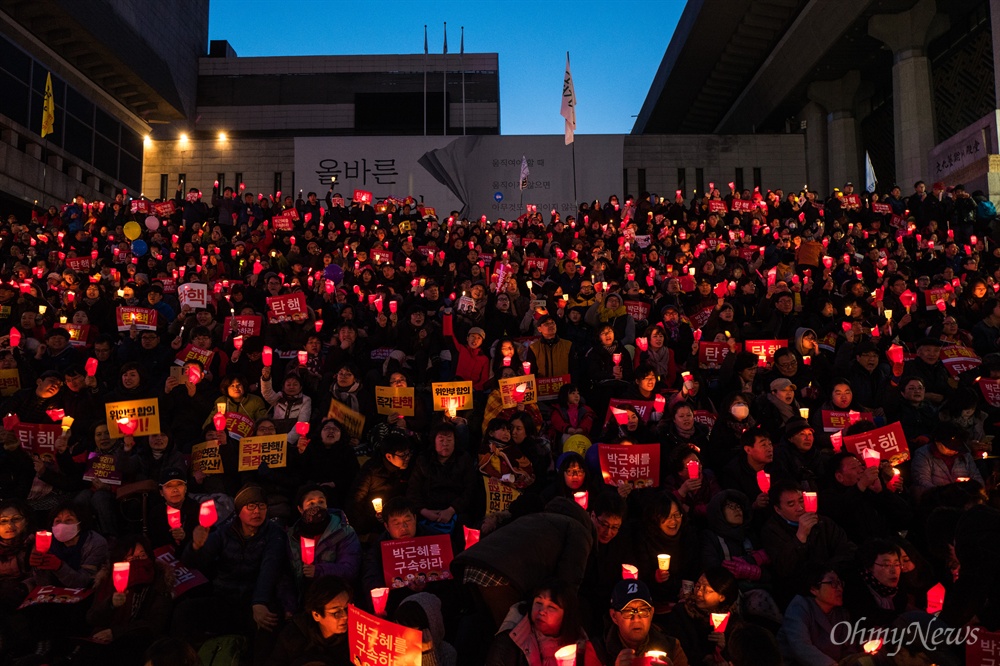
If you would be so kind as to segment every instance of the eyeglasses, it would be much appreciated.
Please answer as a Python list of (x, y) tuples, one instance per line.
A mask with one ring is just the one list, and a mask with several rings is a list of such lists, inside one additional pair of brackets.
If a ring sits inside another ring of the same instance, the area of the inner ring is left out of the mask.
[(619, 611), (623, 618), (630, 620), (636, 618), (644, 619), (649, 618), (652, 614), (652, 609), (645, 607), (640, 609), (630, 608), (626, 608)]
[(671, 522), (679, 522), (684, 518), (683, 514), (671, 513), (665, 519), (666, 521)]
[(891, 562), (887, 563), (883, 562), (874, 562), (875, 566), (878, 566), (887, 569), (893, 570), (897, 570), (901, 569), (901, 563), (897, 562), (893, 563)]
[(348, 615), (348, 609), (345, 607), (337, 607), (332, 609), (324, 609), (325, 613), (331, 616), (336, 619), (342, 619)]
[(26, 519), (22, 516), (15, 516), (8, 519), (0, 519), (0, 526), (4, 526), (17, 525), (25, 522)]
[(824, 580), (820, 582), (820, 585), (829, 585), (835, 589), (842, 589), (844, 585), (840, 579), (837, 579), (829, 581)]
[(266, 511), (268, 504), (263, 502), (259, 502), (257, 503), (249, 503), (244, 506), (249, 511), (253, 512), (258, 511)]
[(391, 454), (395, 457), (403, 459), (408, 459), (412, 457), (413, 453), (409, 450), (405, 451)]
[(611, 532), (616, 532), (620, 531), (621, 527), (621, 523), (613, 524), (606, 521), (602, 519), (597, 519), (597, 524), (604, 530)]

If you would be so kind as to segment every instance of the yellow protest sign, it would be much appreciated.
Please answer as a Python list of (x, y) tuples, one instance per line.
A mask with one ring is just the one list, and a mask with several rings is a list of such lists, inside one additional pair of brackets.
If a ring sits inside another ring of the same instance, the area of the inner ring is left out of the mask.
[(279, 468), (287, 466), (287, 434), (243, 437), (239, 442), (239, 463), (238, 472), (256, 471), (262, 463), (267, 463), (270, 468)]
[(9, 397), (21, 389), (19, 371), (16, 367), (9, 369), (0, 369), (0, 396)]
[[(161, 433), (159, 405), (157, 397), (152, 399), (125, 401), (106, 404), (106, 422), (111, 438), (120, 438), (125, 434), (119, 427), (120, 424), (127, 429), (134, 427), (132, 435), (139, 436)], [(121, 422), (128, 418), (126, 423)]]
[(532, 404), (537, 403), (538, 396), (536, 388), (535, 375), (530, 375), (513, 377), (499, 380), (499, 388), (504, 408), (513, 408), (520, 404)]
[(487, 515), (501, 511), (505, 511), (513, 501), (519, 497), (519, 491), (511, 486), (505, 484), (498, 479), (491, 477), (484, 477), (484, 481), (486, 493), (486, 513)]
[(464, 382), (452, 382), (432, 383), (433, 411), (446, 411), (450, 412), (471, 409), (473, 405), (473, 390), (471, 381)]
[(224, 473), (224, 469), (218, 442), (212, 441), (211, 440), (192, 446), (191, 461), (192, 470), (196, 472), (200, 472), (207, 475), (220, 474)]
[(378, 414), (390, 415), (395, 413), (405, 416), (414, 416), (414, 405), (415, 397), (414, 388), (410, 387), (386, 387), (378, 386), (376, 389), (376, 403)]
[(327, 418), (333, 418), (343, 424), (351, 438), (361, 438), (366, 420), (365, 416), (355, 411), (346, 405), (332, 398), (330, 405)]

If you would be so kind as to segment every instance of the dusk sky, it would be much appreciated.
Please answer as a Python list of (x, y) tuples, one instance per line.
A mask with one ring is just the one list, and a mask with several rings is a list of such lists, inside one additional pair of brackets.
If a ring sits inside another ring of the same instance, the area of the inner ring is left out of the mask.
[(239, 56), (390, 54), (423, 52), (423, 26), (427, 24), (430, 53), (442, 53), (444, 21), (448, 23), (448, 53), (459, 52), (461, 26), (465, 27), (465, 52), (498, 52), (500, 67), (501, 134), (562, 134), (564, 124), (559, 112), (566, 51), (570, 52), (572, 73), (577, 97), (577, 134), (629, 134), (685, 3), (681, 0), (575, 0), (508, 1), (478, 0), (453, 1), (381, 0), (348, 3), (325, 0), (210, 0), (210, 39), (227, 39)]

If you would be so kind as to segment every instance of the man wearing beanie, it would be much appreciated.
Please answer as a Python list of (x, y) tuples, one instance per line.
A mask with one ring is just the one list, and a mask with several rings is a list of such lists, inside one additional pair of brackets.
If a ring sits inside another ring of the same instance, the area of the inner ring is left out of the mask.
[(188, 641), (196, 641), (204, 635), (244, 634), (263, 649), (254, 653), (267, 654), (284, 611), (294, 611), (294, 599), (283, 605), (278, 600), (277, 589), (280, 573), (287, 564), (287, 552), (284, 535), (280, 528), (267, 520), (267, 498), (262, 487), (247, 483), (235, 496), (235, 511), (233, 516), (209, 528), (199, 526), (194, 528), (191, 541), (182, 552), (182, 562), (205, 573), (213, 583), (213, 595), (183, 602), (177, 608), (175, 630)]

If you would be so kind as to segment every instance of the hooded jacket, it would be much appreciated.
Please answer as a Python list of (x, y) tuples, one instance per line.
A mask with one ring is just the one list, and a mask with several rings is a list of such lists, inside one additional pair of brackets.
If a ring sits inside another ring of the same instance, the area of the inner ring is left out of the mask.
[[(321, 534), (310, 537), (315, 539), (314, 564), (316, 570), (314, 578), (331, 575), (350, 581), (358, 575), (361, 565), (361, 543), (353, 528), (349, 525), (346, 515), (340, 510), (331, 508), (327, 510), (329, 521)], [(302, 520), (300, 519), (288, 531), (289, 556), (293, 566), (296, 578), (303, 584), (302, 560), (301, 555)]]

